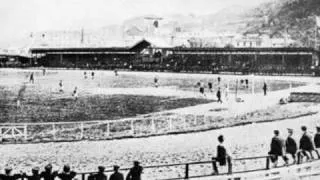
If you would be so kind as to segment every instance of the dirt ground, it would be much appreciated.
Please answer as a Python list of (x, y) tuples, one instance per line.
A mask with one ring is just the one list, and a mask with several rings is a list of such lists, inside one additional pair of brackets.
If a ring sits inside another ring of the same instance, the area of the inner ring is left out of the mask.
[[(282, 137), (286, 137), (286, 128), (293, 128), (296, 140), (301, 136), (300, 126), (305, 124), (311, 133), (315, 133), (315, 127), (319, 122), (319, 113), (315, 115), (279, 121), (241, 126), (194, 133), (143, 138), (102, 141), (86, 141), (63, 143), (20, 144), (0, 145), (0, 170), (9, 165), (13, 167), (17, 173), (21, 170), (29, 172), (32, 167), (37, 166), (43, 167), (47, 163), (53, 163), (55, 169), (59, 169), (65, 164), (70, 164), (72, 168), (79, 172), (95, 170), (98, 164), (105, 165), (109, 170), (114, 163), (124, 167), (131, 166), (133, 160), (140, 160), (143, 166), (151, 165), (177, 163), (208, 160), (215, 155), (216, 139), (218, 135), (223, 134), (226, 138), (226, 143), (233, 157), (247, 157), (263, 155), (267, 154), (273, 130), (279, 129)], [(276, 108), (280, 97), (286, 97), (292, 91), (318, 91), (319, 87), (315, 84), (320, 82), (316, 78), (278, 77), (253, 77), (257, 81), (263, 82), (282, 81), (290, 82), (294, 81), (307, 86), (289, 88), (291, 83), (285, 83), (283, 90), (271, 92), (266, 97), (259, 93), (251, 94), (251, 90), (246, 93), (239, 93), (244, 103), (234, 103), (234, 93), (229, 100), (222, 104), (216, 102), (171, 110), (167, 111), (182, 114), (200, 114), (221, 115), (225, 117), (234, 117), (255, 112), (265, 116), (269, 113), (274, 114), (281, 107), (285, 113), (304, 111), (319, 111), (319, 104), (291, 104)], [(151, 91), (154, 73), (139, 73), (123, 72), (123, 75), (135, 75), (149, 78), (151, 86), (143, 86), (128, 88), (106, 88), (97, 86), (87, 79), (83, 83), (81, 71), (77, 81), (68, 72), (64, 72), (58, 77), (49, 71), (54, 75), (44, 78), (38, 77), (39, 83), (32, 86), (38, 86), (39, 94), (56, 91), (59, 79), (63, 76), (67, 77), (65, 91), (70, 94), (76, 83), (80, 90), (80, 96), (103, 94), (114, 94), (138, 94), (151, 95), (155, 96), (173, 94), (179, 97), (195, 97), (199, 96), (196, 89), (188, 90), (168, 86), (156, 91)], [(146, 169), (143, 175), (144, 179), (150, 179), (183, 176), (183, 167), (177, 168), (153, 169)], [(22, 77), (15, 81), (8, 75), (6, 79), (0, 78), (0, 85), (13, 88), (12, 92), (18, 91), (21, 82), (26, 80), (24, 72)], [(261, 167), (265, 165), (265, 160), (256, 162), (235, 162), (235, 167), (239, 170)], [(210, 165), (190, 167), (191, 175), (204, 174), (210, 174), (213, 169)], [(201, 75), (177, 74), (178, 78), (190, 79), (196, 81), (207, 78), (217, 79), (217, 75)], [(172, 78), (172, 74), (156, 74), (161, 78)], [(238, 76), (220, 76), (224, 79), (234, 80)], [(214, 110), (220, 108), (226, 108), (229, 110), (218, 112)], [(206, 99), (215, 99), (214, 93)], [(108, 76), (112, 78), (112, 72), (105, 72)], [(257, 93), (260, 87), (257, 86)], [(147, 80), (143, 80), (142, 84)]]

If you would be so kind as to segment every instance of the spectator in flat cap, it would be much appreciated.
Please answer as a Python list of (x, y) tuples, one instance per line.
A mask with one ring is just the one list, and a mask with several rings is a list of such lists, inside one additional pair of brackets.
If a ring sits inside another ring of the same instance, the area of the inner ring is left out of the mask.
[(134, 161), (134, 166), (132, 167), (127, 175), (126, 180), (141, 180), (141, 176), (143, 169), (143, 167), (138, 164), (141, 164), (137, 161)]
[(12, 174), (12, 168), (8, 167), (6, 169), (5, 167), (5, 172), (4, 174), (0, 174), (0, 179), (3, 180), (15, 180), (19, 179), (23, 177), (23, 175), (19, 174)]
[(281, 155), (286, 164), (288, 164), (288, 160), (286, 156), (285, 155), (285, 143), (283, 139), (279, 136), (280, 132), (277, 130), (274, 131), (274, 136), (271, 141), (270, 150), (268, 154), (271, 156), (271, 160), (274, 165), (274, 167), (276, 167), (278, 163), (278, 157)]
[(52, 166), (53, 165), (50, 164), (46, 165), (44, 169), (46, 169), (40, 173), (40, 177), (44, 179), (45, 180), (55, 180), (55, 177), (57, 177), (58, 173), (57, 171), (52, 172)]
[(302, 138), (301, 136), (299, 148), (301, 151), (302, 155), (306, 157), (308, 161), (310, 158), (311, 157), (313, 159), (312, 151), (315, 149), (313, 143), (311, 135), (310, 136), (307, 132), (307, 128), (306, 126), (302, 126), (301, 129), (303, 133)]
[(72, 171), (70, 171), (70, 167), (69, 165), (65, 165), (63, 168), (63, 172), (58, 174), (57, 176), (62, 180), (71, 180), (76, 176), (76, 172)]
[(39, 168), (37, 167), (33, 168), (32, 169), (32, 175), (30, 175), (30, 176), (25, 173), (24, 172), (23, 177), (27, 178), (29, 180), (40, 180), (41, 178), (40, 174), (39, 173)]
[(288, 129), (288, 136), (285, 143), (286, 143), (286, 153), (290, 154), (292, 156), (294, 163), (293, 161), (294, 165), (296, 163), (296, 159), (297, 147), (298, 149), (295, 139), (293, 139), (292, 134), (293, 136), (293, 131), (292, 129)]
[(111, 175), (109, 180), (124, 180), (124, 178), (123, 174), (119, 172), (119, 169), (120, 167), (116, 165), (112, 168), (114, 169), (114, 173), (112, 174)]
[(228, 165), (227, 164), (228, 161), (228, 164), (231, 164), (231, 157), (228, 152), (227, 149), (224, 144), (224, 137), (225, 136), (221, 135), (219, 136), (218, 137), (219, 146), (218, 144), (217, 148), (217, 153), (216, 157), (212, 157), (213, 174), (219, 174), (219, 171), (217, 165), (217, 161), (221, 167), (222, 166)]
[(316, 149), (320, 148), (320, 126), (317, 126), (316, 129), (317, 133), (315, 135), (314, 140), (315, 148), (318, 148)]
[(98, 173), (93, 175), (94, 179), (95, 180), (107, 180), (107, 176), (104, 174), (105, 168), (104, 166), (98, 166)]

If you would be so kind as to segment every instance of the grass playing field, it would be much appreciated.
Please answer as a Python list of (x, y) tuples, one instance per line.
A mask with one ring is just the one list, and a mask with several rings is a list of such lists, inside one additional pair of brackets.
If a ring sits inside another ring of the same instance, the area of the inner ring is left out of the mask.
[[(77, 121), (104, 120), (118, 119), (158, 112), (213, 102), (218, 86), (225, 92), (228, 85), (230, 94), (237, 92), (240, 94), (251, 93), (253, 83), (250, 76), (237, 77), (235, 76), (221, 76), (221, 82), (218, 84), (218, 75), (213, 75), (172, 74), (166, 73), (150, 73), (128, 72), (121, 72), (116, 77), (112, 71), (96, 71), (94, 77), (91, 76), (91, 71), (87, 71), (87, 79), (84, 75), (84, 71), (76, 70), (71, 71), (59, 70), (49, 70), (44, 76), (40, 70), (29, 71), (25, 70), (0, 70), (0, 122), (44, 122)], [(261, 92), (263, 81), (267, 82), (269, 91), (271, 91), (289, 88), (290, 84), (294, 87), (302, 85), (304, 83), (275, 80), (269, 81), (262, 78), (257, 78), (254, 83), (255, 92)], [(202, 80), (206, 86), (208, 82), (212, 82), (214, 88), (212, 93), (206, 88), (207, 97), (200, 96), (196, 84)], [(24, 83), (27, 87), (22, 93), (21, 107), (17, 107), (17, 102), (18, 93)], [(76, 86), (79, 92), (79, 97), (76, 101), (72, 96), (72, 92)], [(158, 77), (160, 86), (158, 89), (154, 87), (154, 77)], [(32, 71), (34, 74), (35, 80), (34, 84), (29, 82), (29, 77)], [(59, 81), (61, 80), (63, 84), (63, 92), (59, 92)], [(249, 79), (249, 88), (245, 88), (245, 79)]]

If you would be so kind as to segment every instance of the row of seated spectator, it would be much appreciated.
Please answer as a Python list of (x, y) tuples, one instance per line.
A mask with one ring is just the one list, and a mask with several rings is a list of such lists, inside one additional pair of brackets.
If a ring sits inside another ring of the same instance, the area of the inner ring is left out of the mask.
[[(33, 174), (29, 175), (26, 173), (22, 172), (17, 174), (13, 174), (12, 172), (12, 168), (5, 168), (5, 172), (4, 174), (0, 174), (0, 180), (15, 180), (19, 179), (36, 180), (54, 180), (57, 178), (61, 180), (71, 180), (75, 178), (77, 174), (76, 172), (71, 170), (69, 165), (65, 165), (62, 172), (54, 171), (52, 171), (52, 166), (53, 165), (49, 164), (45, 166), (44, 171), (40, 172), (40, 170), (38, 167), (32, 168), (32, 173)], [(115, 165), (113, 168), (113, 173), (111, 174), (109, 179), (108, 178), (108, 176), (104, 173), (105, 171), (105, 167), (103, 166), (99, 166), (98, 168), (98, 172), (96, 173), (92, 173), (88, 176), (88, 180), (119, 180), (124, 180), (124, 175), (120, 172), (119, 171), (119, 166)], [(141, 180), (141, 176), (143, 169), (143, 167), (139, 165), (139, 161), (134, 161), (134, 165), (129, 171), (126, 177), (126, 180)]]
[[(274, 136), (271, 141), (270, 148), (268, 155), (275, 168), (278, 164), (278, 158), (281, 157), (283, 158), (285, 165), (289, 165), (289, 159), (287, 155), (288, 154), (291, 156), (293, 161), (292, 164), (300, 164), (305, 157), (306, 161), (310, 161), (316, 158), (312, 155), (316, 152), (317, 159), (320, 159), (320, 155), (317, 149), (320, 149), (320, 126), (316, 127), (317, 132), (313, 138), (307, 131), (306, 125), (301, 127), (302, 134), (300, 139), (297, 144), (297, 141), (293, 137), (293, 129), (288, 129), (288, 137), (285, 139), (280, 136), (280, 130), (274, 130)], [(212, 157), (213, 174), (219, 174), (217, 163), (221, 166), (226, 166), (227, 164), (229, 169), (232, 165), (232, 158), (229, 152), (228, 148), (225, 147), (224, 142), (224, 136), (220, 135), (218, 138), (219, 145), (218, 145), (216, 150), (217, 154), (215, 157)], [(227, 170), (231, 173), (231, 169)]]
[(313, 138), (307, 131), (307, 127), (302, 125), (301, 129), (302, 131), (302, 135), (299, 141), (299, 145), (293, 137), (293, 131), (292, 129), (288, 129), (288, 137), (285, 139), (281, 138), (279, 130), (274, 130), (274, 136), (271, 141), (269, 155), (271, 156), (271, 160), (274, 164), (274, 166), (276, 166), (278, 161), (278, 157), (281, 156), (285, 162), (285, 164), (288, 164), (288, 157), (285, 155), (288, 154), (292, 155), (293, 163), (297, 163), (297, 161), (296, 157), (305, 157), (308, 161), (315, 158), (314, 157), (312, 152), (315, 152), (317, 155), (319, 159), (320, 157), (319, 152), (316, 150), (320, 148), (320, 126), (316, 127), (317, 132)]

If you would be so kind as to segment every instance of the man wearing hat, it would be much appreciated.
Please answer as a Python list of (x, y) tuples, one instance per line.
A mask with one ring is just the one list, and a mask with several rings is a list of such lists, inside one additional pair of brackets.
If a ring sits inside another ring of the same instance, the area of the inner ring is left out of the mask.
[(293, 134), (293, 129), (288, 129), (288, 136), (285, 143), (286, 145), (286, 153), (290, 154), (292, 157), (294, 161), (293, 163), (295, 164), (296, 162), (297, 145), (297, 144), (295, 140), (294, 140), (292, 136)]
[(316, 127), (317, 133), (315, 134), (314, 141), (315, 146), (317, 149), (320, 148), (320, 126), (318, 126)]
[(29, 180), (40, 180), (41, 178), (40, 174), (39, 173), (39, 168), (37, 167), (33, 168), (32, 169), (32, 175), (30, 176), (25, 173), (22, 175)]
[(58, 173), (57, 171), (52, 172), (52, 166), (53, 165), (50, 164), (46, 165), (44, 169), (46, 169), (40, 173), (40, 177), (44, 179), (45, 180), (55, 180), (55, 177), (57, 177)]
[(212, 160), (213, 174), (219, 174), (218, 165), (217, 167), (217, 162), (218, 162), (220, 166), (226, 166), (227, 164), (231, 165), (231, 156), (230, 156), (228, 151), (224, 144), (224, 137), (223, 135), (219, 135), (217, 139), (218, 139), (219, 144), (217, 146), (216, 157), (212, 157)]
[(274, 136), (271, 141), (270, 150), (268, 154), (271, 156), (271, 160), (274, 165), (274, 167), (276, 167), (278, 162), (278, 157), (281, 156), (282, 156), (286, 164), (288, 164), (288, 160), (284, 153), (285, 147), (285, 143), (283, 139), (279, 136), (279, 130), (274, 130)]
[(105, 168), (104, 166), (98, 166), (98, 173), (94, 175), (94, 179), (97, 180), (107, 180), (107, 176), (104, 174)]
[(57, 176), (62, 180), (71, 180), (76, 176), (76, 172), (72, 171), (70, 171), (70, 167), (69, 165), (65, 165), (63, 168), (63, 172), (58, 174)]
[(302, 152), (301, 151), (302, 155), (303, 155), (307, 157), (307, 160), (311, 159), (310, 158), (308, 154), (309, 153), (312, 159), (314, 159), (312, 153), (312, 152), (314, 149), (314, 147), (311, 135), (310, 136), (307, 132), (307, 128), (306, 126), (302, 126), (301, 129), (303, 133), (302, 138), (301, 136), (299, 148)]
[(127, 175), (126, 180), (141, 180), (141, 176), (143, 169), (143, 167), (138, 164), (141, 164), (137, 161), (134, 161), (134, 166), (132, 167)]
[(3, 180), (15, 180), (19, 179), (23, 177), (21, 174), (12, 174), (11, 171), (12, 173), (12, 168), (8, 167), (6, 168), (5, 169), (5, 174), (0, 174), (0, 179)]
[(124, 180), (124, 178), (123, 174), (119, 172), (119, 168), (121, 168), (119, 166), (115, 165), (113, 169), (114, 169), (114, 173), (112, 174), (111, 175), (109, 180)]

